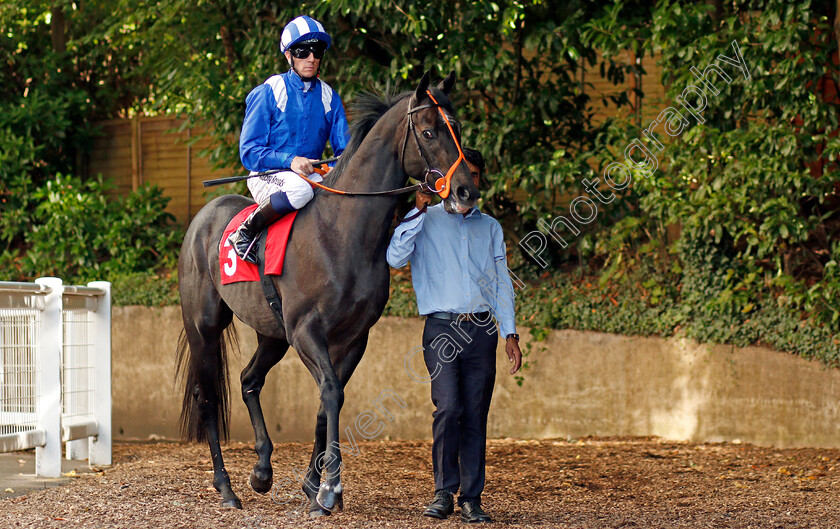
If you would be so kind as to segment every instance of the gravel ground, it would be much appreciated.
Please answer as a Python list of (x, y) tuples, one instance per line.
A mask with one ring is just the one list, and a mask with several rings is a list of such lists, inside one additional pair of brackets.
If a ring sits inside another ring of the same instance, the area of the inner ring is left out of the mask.
[[(488, 442), (487, 483), (482, 503), (495, 522), (488, 527), (665, 528), (837, 528), (840, 522), (840, 449), (773, 449), (740, 444), (703, 444), (670, 442), (652, 438), (589, 438), (580, 440), (492, 440)], [(89, 473), (77, 473), (69, 484), (0, 501), (0, 527), (64, 528), (77, 527), (163, 528), (382, 527), (413, 528), (463, 526), (456, 515), (442, 522), (418, 514), (433, 494), (429, 441), (378, 441), (358, 444), (359, 455), (345, 455), (343, 477), (345, 510), (315, 521), (294, 511), (297, 502), (290, 499), (300, 490), (293, 474), (306, 466), (311, 446), (298, 443), (276, 444), (274, 454), (275, 488), (267, 496), (254, 493), (246, 482), (256, 457), (249, 445), (234, 442), (224, 447), (227, 467), (245, 510), (221, 510), (213, 487), (209, 451), (204, 445), (162, 442), (149, 444), (119, 443), (114, 446), (114, 466)]]

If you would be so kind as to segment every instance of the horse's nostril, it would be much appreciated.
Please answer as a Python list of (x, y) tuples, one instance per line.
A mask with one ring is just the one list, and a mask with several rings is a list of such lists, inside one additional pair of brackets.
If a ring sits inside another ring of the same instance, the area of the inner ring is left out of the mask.
[(469, 200), (470, 198), (470, 193), (469, 189), (465, 186), (459, 186), (456, 190), (456, 195), (460, 200), (465, 202)]

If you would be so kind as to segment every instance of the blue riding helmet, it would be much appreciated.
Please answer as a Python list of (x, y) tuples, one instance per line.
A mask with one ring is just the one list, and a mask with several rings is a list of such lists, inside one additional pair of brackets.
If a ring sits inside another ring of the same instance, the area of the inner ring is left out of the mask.
[(296, 44), (306, 41), (316, 40), (325, 43), (327, 50), (331, 44), (331, 37), (325, 30), (322, 24), (308, 16), (302, 15), (291, 21), (283, 30), (279, 46), (281, 53), (284, 53)]

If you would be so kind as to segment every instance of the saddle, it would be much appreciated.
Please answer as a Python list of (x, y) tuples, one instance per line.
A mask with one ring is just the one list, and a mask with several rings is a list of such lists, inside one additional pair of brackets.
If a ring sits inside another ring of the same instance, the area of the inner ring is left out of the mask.
[[(228, 224), (223, 232), (220, 244), (219, 264), (222, 284), (227, 284), (244, 281), (260, 281), (260, 267), (254, 264), (243, 261), (238, 257), (227, 239), (232, 232), (258, 207), (256, 203), (240, 211)], [(298, 211), (294, 211), (270, 225), (267, 230), (260, 234), (260, 261), (266, 275), (281, 276), (287, 243)]]

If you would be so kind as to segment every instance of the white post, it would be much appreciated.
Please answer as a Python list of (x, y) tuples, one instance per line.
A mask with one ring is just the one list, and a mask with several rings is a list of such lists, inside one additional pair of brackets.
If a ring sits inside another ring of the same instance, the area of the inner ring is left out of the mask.
[(63, 289), (62, 280), (54, 277), (37, 278), (35, 283), (52, 288), (45, 298), (45, 309), (42, 314), (41, 323), (41, 341), (36, 360), (36, 368), (40, 373), (38, 380), (37, 418), (38, 428), (45, 432), (45, 445), (36, 448), (36, 475), (40, 477), (61, 477), (61, 371), (63, 343), (62, 305)]
[(89, 465), (112, 465), (112, 423), (111, 362), (111, 283), (106, 281), (96, 281), (88, 283), (89, 287), (101, 289), (105, 294), (99, 298), (98, 307), (94, 315), (94, 341), (95, 345), (94, 362), (94, 383), (93, 408), (98, 427), (98, 436), (90, 438), (89, 449)]

